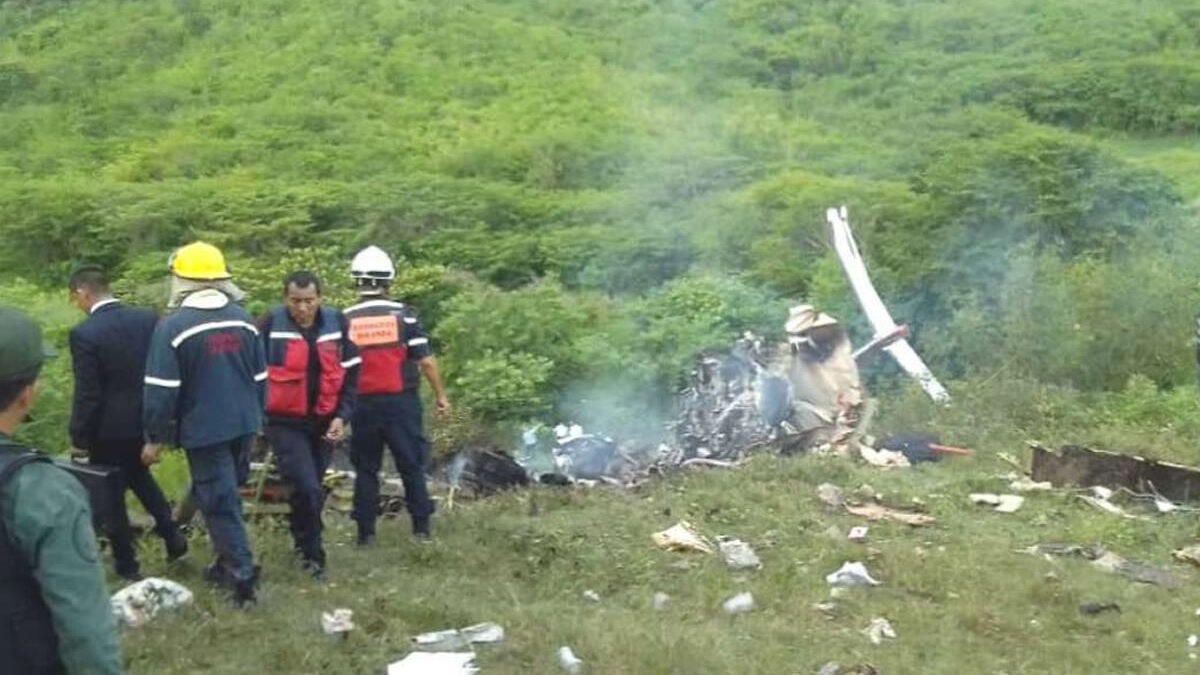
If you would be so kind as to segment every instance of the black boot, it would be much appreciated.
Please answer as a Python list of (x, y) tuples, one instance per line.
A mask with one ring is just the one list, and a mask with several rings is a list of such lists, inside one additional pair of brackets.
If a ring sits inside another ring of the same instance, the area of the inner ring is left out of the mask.
[(169, 565), (185, 558), (189, 552), (189, 544), (187, 538), (180, 532), (176, 531), (174, 537), (165, 540), (166, 550), (166, 560)]

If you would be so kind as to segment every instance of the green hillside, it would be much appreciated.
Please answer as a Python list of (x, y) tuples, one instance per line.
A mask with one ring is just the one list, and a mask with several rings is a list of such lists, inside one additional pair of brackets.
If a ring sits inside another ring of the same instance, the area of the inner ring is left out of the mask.
[[(10, 279), (52, 289), (80, 261), (100, 262), (117, 270), (123, 291), (152, 304), (168, 250), (197, 236), (226, 246), (258, 309), (273, 299), (278, 274), (301, 262), (340, 279), (348, 255), (367, 242), (380, 243), (405, 260), (404, 293), (420, 306), (446, 360), (459, 399), (483, 421), (522, 419), (578, 404), (580, 390), (639, 392), (634, 410), (663, 399), (693, 351), (747, 329), (775, 331), (787, 302), (804, 298), (859, 322), (827, 243), (824, 207), (846, 203), (877, 282), (898, 316), (914, 324), (917, 344), (945, 377), (965, 378), (997, 371), (1087, 390), (1121, 389), (1135, 372), (1164, 387), (1193, 380), (1187, 336), (1198, 299), (1192, 263), (1200, 249), (1191, 202), (1200, 196), (1200, 10), (1187, 1), (1115, 2), (685, 0), (544, 0), (411, 2), (11, 1), (0, 4), (0, 260)], [(605, 416), (629, 418), (616, 404)]]

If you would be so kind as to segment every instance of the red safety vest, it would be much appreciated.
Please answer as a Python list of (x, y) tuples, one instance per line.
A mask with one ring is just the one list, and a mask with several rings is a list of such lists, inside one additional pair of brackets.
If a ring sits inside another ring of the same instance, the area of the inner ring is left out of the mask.
[(320, 367), (320, 379), (315, 407), (310, 413), (308, 406), (309, 376), (309, 345), (284, 308), (277, 308), (272, 314), (271, 330), (268, 336), (267, 360), (268, 364), (268, 398), (266, 411), (270, 415), (289, 417), (328, 417), (336, 412), (342, 388), (346, 375), (341, 346), (344, 337), (335, 313), (321, 308), (321, 334), (317, 337), (316, 346)]
[(358, 348), (362, 361), (358, 384), (358, 394), (363, 395), (375, 395), (398, 394), (404, 391), (403, 369), (408, 353), (402, 316), (398, 313), (404, 309), (403, 304), (383, 299), (367, 301), (346, 309), (344, 313), (349, 321), (351, 339)]

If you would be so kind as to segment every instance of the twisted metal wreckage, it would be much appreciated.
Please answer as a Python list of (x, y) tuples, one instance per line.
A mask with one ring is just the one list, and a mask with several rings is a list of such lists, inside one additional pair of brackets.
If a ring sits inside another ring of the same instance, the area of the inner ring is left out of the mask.
[[(589, 434), (576, 425), (557, 427), (553, 454), (555, 470), (536, 477), (542, 482), (561, 483), (594, 481), (627, 485), (675, 468), (699, 465), (729, 467), (760, 451), (837, 453), (856, 456), (879, 466), (908, 465), (902, 452), (871, 448), (862, 434), (870, 416), (867, 398), (859, 376), (858, 363), (881, 349), (890, 354), (936, 403), (949, 403), (949, 395), (907, 341), (908, 328), (895, 322), (871, 282), (851, 231), (845, 207), (827, 210), (835, 251), (875, 333), (872, 341), (854, 351), (846, 331), (836, 319), (804, 303), (791, 308), (785, 326), (787, 341), (769, 342), (748, 332), (728, 350), (707, 351), (698, 355), (687, 385), (678, 393), (669, 441), (651, 449), (634, 441), (621, 441), (599, 434)], [(500, 488), (527, 484), (525, 472), (511, 469), (517, 462), (504, 452), (487, 449), (464, 450), (452, 459), (444, 477), (453, 489), (485, 494)]]
[[(858, 364), (880, 350), (885, 351), (938, 403), (949, 403), (949, 395), (907, 341), (908, 327), (895, 323), (873, 286), (850, 229), (845, 207), (827, 210), (834, 248), (875, 335), (871, 341), (854, 351), (845, 328), (836, 319), (805, 303), (792, 307), (785, 323), (786, 341), (770, 342), (748, 332), (728, 349), (699, 353), (687, 385), (678, 393), (668, 441), (656, 446), (586, 432), (577, 425), (560, 425), (556, 430), (552, 471), (535, 473), (501, 448), (470, 448), (459, 451), (440, 467), (436, 475), (451, 488), (451, 499), (458, 491), (480, 496), (536, 481), (559, 484), (602, 482), (627, 486), (671, 470), (695, 466), (733, 467), (751, 454), (764, 451), (834, 453), (858, 457), (877, 466), (907, 466), (910, 445), (938, 448), (934, 439), (905, 437), (889, 449), (873, 449), (863, 434), (870, 416), (867, 396), (859, 378)], [(246, 492), (257, 501), (285, 501), (288, 486), (268, 474), (269, 457), (259, 468), (258, 483)], [(344, 470), (330, 472), (326, 478), (333, 509), (348, 510), (354, 473)], [(402, 484), (393, 477), (384, 477), (380, 510), (393, 513), (402, 509)], [(526, 439), (527, 448), (537, 444), (530, 432)]]

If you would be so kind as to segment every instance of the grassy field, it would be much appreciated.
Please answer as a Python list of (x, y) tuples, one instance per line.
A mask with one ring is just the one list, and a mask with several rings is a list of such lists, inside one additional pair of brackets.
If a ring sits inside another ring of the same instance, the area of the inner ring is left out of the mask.
[[(1063, 418), (1031, 392), (981, 384), (964, 391), (960, 406), (937, 414), (913, 396), (900, 396), (879, 424), (890, 428), (940, 428), (946, 440), (974, 445), (978, 456), (887, 473), (837, 458), (759, 456), (741, 470), (672, 477), (631, 491), (537, 489), (459, 505), (437, 518), (437, 543), (423, 547), (410, 541), (402, 522), (385, 523), (375, 550), (354, 550), (352, 524), (337, 515), (330, 521), (331, 582), (318, 587), (290, 562), (285, 528), (261, 522), (253, 534), (267, 574), (260, 606), (247, 613), (233, 611), (198, 579), (207, 552), (197, 550), (189, 570), (170, 573), (199, 592), (196, 606), (124, 635), (130, 673), (379, 673), (407, 652), (410, 635), (495, 620), (509, 631), (504, 645), (480, 647), (478, 661), (484, 673), (557, 673), (556, 648), (570, 644), (594, 673), (814, 673), (824, 662), (871, 663), (887, 674), (922, 673), (1179, 673), (1193, 667), (1185, 640), (1200, 629), (1200, 598), (1191, 569), (1170, 560), (1171, 551), (1196, 539), (1195, 518), (1176, 514), (1140, 521), (1104, 514), (1066, 493), (1033, 494), (1016, 514), (997, 514), (969, 504), (968, 493), (1005, 491), (1008, 467), (995, 453), (1023, 455), (1021, 415), (999, 411), (998, 396), (1017, 396), (1042, 415), (1043, 440), (1092, 442), (1115, 435)], [(822, 482), (839, 484), (850, 494), (867, 483), (893, 506), (920, 499), (938, 522), (927, 529), (872, 522), (866, 545), (830, 537), (829, 528), (845, 533), (861, 519), (828, 510), (815, 496)], [(1138, 584), (1074, 560), (1047, 560), (1015, 552), (1038, 542), (1101, 543), (1122, 556), (1170, 567), (1183, 583), (1179, 591)], [(710, 536), (731, 535), (753, 543), (765, 564), (757, 573), (730, 573), (718, 557), (660, 551), (651, 542), (651, 533), (686, 519)], [(849, 560), (862, 560), (883, 584), (839, 597), (831, 617), (812, 607), (831, 598), (824, 576)], [(359, 628), (345, 641), (328, 638), (319, 631), (319, 613), (337, 607), (352, 608)], [(1186, 436), (1126, 435), (1182, 459), (1191, 443)], [(754, 593), (759, 608), (733, 619), (720, 610), (721, 601), (745, 589)], [(875, 647), (861, 632), (875, 616), (891, 619), (899, 638)], [(1116, 601), (1122, 612), (1085, 617), (1077, 606), (1090, 601)], [(652, 596), (661, 590), (672, 597), (666, 611), (652, 609)], [(598, 604), (581, 597), (588, 588), (602, 596)]]

